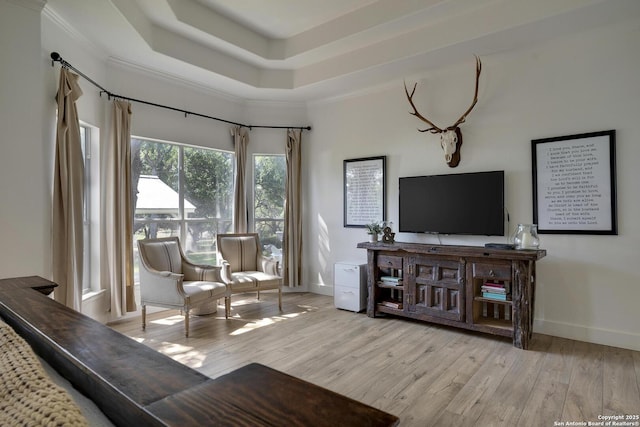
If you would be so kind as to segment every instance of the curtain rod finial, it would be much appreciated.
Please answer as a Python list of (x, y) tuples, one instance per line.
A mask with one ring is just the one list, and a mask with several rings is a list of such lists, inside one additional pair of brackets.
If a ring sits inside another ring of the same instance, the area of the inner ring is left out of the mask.
[(57, 61), (61, 59), (61, 57), (59, 53), (57, 52), (51, 52), (51, 56), (50, 54), (52, 60)]

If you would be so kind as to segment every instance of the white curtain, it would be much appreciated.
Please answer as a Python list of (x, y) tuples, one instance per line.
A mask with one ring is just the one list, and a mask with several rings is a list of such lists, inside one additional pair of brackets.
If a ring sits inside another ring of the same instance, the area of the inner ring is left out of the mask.
[(57, 97), (57, 120), (55, 170), (54, 174), (52, 254), (53, 264), (53, 281), (58, 284), (53, 296), (57, 301), (80, 312), (81, 306), (83, 267), (83, 208), (84, 164), (82, 154), (80, 130), (75, 102), (82, 94), (78, 81), (78, 75), (71, 73), (67, 68), (61, 68)]
[(301, 266), (302, 256), (302, 223), (301, 200), (301, 137), (302, 131), (289, 129), (287, 133), (286, 150), (286, 163), (287, 167), (285, 189), (286, 194), (285, 205), (285, 220), (283, 261), (284, 273), (284, 282), (290, 287), (300, 286), (302, 281), (302, 270)]
[(111, 316), (121, 317), (124, 313), (136, 310), (135, 299), (133, 289), (133, 212), (131, 180), (131, 158), (130, 141), (131, 107), (129, 102), (114, 99), (112, 111), (112, 124), (110, 137), (104, 153), (105, 163), (104, 181), (105, 185), (103, 206), (105, 215), (102, 239), (102, 262), (103, 282), (110, 289), (111, 309)]
[(246, 153), (249, 140), (248, 130), (243, 127), (237, 126), (231, 129), (231, 133), (235, 149), (236, 163), (235, 198), (234, 199), (234, 229), (236, 233), (246, 233), (248, 230), (248, 213), (246, 195), (246, 187), (245, 183), (246, 173)]

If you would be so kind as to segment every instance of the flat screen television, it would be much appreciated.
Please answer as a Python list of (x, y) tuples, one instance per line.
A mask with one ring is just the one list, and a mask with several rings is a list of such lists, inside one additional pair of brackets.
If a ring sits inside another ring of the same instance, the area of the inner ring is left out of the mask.
[(399, 232), (504, 236), (504, 171), (482, 172), (409, 177), (399, 177)]

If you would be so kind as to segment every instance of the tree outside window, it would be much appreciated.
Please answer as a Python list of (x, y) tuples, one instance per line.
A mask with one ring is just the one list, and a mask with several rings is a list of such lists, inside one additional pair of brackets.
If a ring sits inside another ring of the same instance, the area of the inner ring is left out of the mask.
[(286, 160), (284, 155), (254, 155), (254, 229), (259, 234), (265, 255), (281, 260), (284, 223), (285, 187), (286, 171)]

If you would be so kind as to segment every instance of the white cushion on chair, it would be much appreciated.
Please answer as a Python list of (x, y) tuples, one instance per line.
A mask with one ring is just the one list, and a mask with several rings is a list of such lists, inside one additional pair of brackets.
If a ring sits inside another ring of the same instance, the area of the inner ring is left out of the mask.
[(182, 274), (182, 259), (178, 243), (173, 241), (158, 241), (154, 242), (145, 242), (145, 253), (148, 263), (154, 268), (159, 271), (169, 271), (175, 273)]
[(271, 288), (275, 289), (279, 287), (283, 278), (266, 273), (258, 271), (241, 271), (243, 272), (232, 273), (233, 282), (232, 287), (234, 290), (233, 283), (253, 283), (254, 288), (258, 286), (262, 289), (266, 289)]
[(226, 285), (222, 283), (216, 282), (190, 281), (192, 282), (183, 282), (183, 288), (189, 299), (189, 304), (196, 304), (200, 301), (204, 301), (212, 298), (223, 298), (226, 293)]

